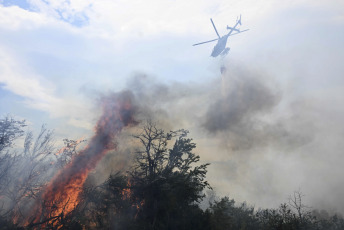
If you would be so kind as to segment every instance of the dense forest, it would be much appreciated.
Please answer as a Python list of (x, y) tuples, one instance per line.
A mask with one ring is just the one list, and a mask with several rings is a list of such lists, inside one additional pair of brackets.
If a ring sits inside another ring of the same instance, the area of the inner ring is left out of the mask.
[[(160, 128), (152, 121), (146, 123), (131, 137), (138, 146), (128, 171), (120, 171), (114, 168), (106, 180), (100, 183), (88, 182), (87, 177), (93, 172), (77, 171), (76, 167), (94, 169), (91, 157), (87, 151), (100, 151), (105, 153), (109, 149), (116, 149), (116, 143), (106, 139), (104, 135), (90, 140), (65, 140), (62, 149), (54, 146), (53, 132), (43, 126), (38, 136), (30, 132), (25, 132), (26, 122), (8, 117), (0, 118), (0, 229), (168, 229), (184, 230), (198, 229), (216, 230), (275, 229), (287, 230), (298, 229), (322, 229), (327, 230), (344, 229), (344, 220), (341, 215), (330, 214), (323, 210), (314, 210), (303, 203), (303, 195), (301, 191), (294, 192), (289, 199), (274, 209), (256, 208), (245, 203), (237, 203), (229, 197), (217, 197), (213, 199), (207, 199), (207, 205), (201, 205), (201, 201), (206, 198), (205, 191), (212, 189), (206, 178), (208, 164), (200, 164), (200, 158), (195, 152), (196, 145), (190, 137), (187, 130), (166, 131)], [(90, 150), (78, 151), (78, 145), (87, 145)], [(60, 194), (57, 184), (65, 184)], [(63, 178), (64, 173), (68, 175), (68, 179)], [(107, 147), (94, 147), (100, 144)], [(71, 180), (78, 182), (73, 186)], [(116, 129), (118, 126), (109, 127)]]

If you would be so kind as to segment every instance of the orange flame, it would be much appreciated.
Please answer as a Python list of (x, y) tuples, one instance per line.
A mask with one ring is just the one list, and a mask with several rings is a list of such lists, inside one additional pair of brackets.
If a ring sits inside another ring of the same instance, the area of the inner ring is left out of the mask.
[(130, 188), (131, 188), (131, 183), (129, 179), (128, 179), (127, 183), (127, 187), (123, 189), (121, 193), (122, 193), (123, 200), (124, 199), (130, 199), (131, 195), (132, 197), (132, 192)]
[[(132, 183), (129, 178), (127, 182), (127, 187), (123, 189), (121, 193), (122, 193), (122, 199), (127, 200), (131, 199), (131, 197), (133, 194), (132, 190), (131, 189)], [(132, 205), (132, 207), (136, 209), (135, 219), (136, 219), (145, 202), (146, 201), (142, 200), (140, 201), (135, 201)]]
[(133, 117), (135, 110), (132, 105), (133, 95), (129, 92), (124, 92), (120, 94), (113, 94), (102, 99), (102, 104), (103, 114), (99, 120), (95, 128), (95, 134), (91, 139), (86, 147), (63, 169), (56, 175), (48, 185), (42, 196), (45, 205), (44, 212), (41, 206), (37, 214), (34, 222), (38, 222), (55, 216), (64, 216), (74, 210), (79, 201), (79, 196), (82, 190), (83, 185), (90, 171), (94, 169), (97, 164), (108, 151), (114, 149), (116, 146), (113, 140), (124, 127), (137, 124)]
[[(68, 146), (65, 146), (59, 149), (55, 154), (56, 156), (61, 154), (62, 153), (70, 147), (71, 146), (66, 145)], [(84, 141), (85, 136), (82, 137), (76, 140), (74, 144), (73, 145), (73, 146), (77, 146), (82, 142)]]

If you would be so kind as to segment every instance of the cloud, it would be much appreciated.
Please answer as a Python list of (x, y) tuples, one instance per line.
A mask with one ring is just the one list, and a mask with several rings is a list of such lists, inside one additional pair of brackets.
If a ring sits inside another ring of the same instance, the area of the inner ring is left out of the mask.
[(72, 1), (63, 1), (49, 0), (45, 1), (37, 0), (30, 0), (31, 7), (35, 9), (39, 12), (47, 16), (53, 17), (71, 24), (72, 25), (80, 27), (88, 24), (87, 12), (90, 8), (92, 4), (90, 3), (93, 1), (80, 1), (76, 0)]
[(24, 63), (19, 64), (18, 61), (15, 61), (11, 54), (1, 47), (0, 66), (1, 64), (0, 80), (5, 86), (6, 89), (11, 91), (16, 94), (21, 96), (33, 102), (34, 106), (38, 109), (46, 110), (52, 102), (54, 104), (59, 100), (53, 96), (54, 87), (50, 84), (43, 86), (41, 82), (42, 78), (30, 72), (32, 72), (26, 68)]
[(0, 4), (0, 28), (2, 28), (10, 30), (28, 30), (36, 28), (40, 26), (50, 24), (54, 21), (50, 19), (39, 13), (26, 10), (19, 7), (18, 6), (4, 7)]
[(68, 117), (71, 125), (78, 127), (86, 128), (90, 129), (91, 127), (90, 122), (89, 124), (90, 117), (85, 115), (85, 111), (88, 111), (89, 107), (76, 98), (69, 98), (57, 97), (55, 94), (55, 88), (54, 83), (49, 81), (41, 76), (35, 74), (33, 70), (28, 67), (25, 62), (15, 57), (3, 47), (0, 47), (1, 52), (0, 59), (0, 82), (3, 88), (13, 93), (22, 97), (24, 104), (30, 108), (47, 112), (53, 118), (64, 117)]
[[(246, 21), (257, 20), (257, 16), (260, 17), (268, 12), (275, 11), (283, 7), (289, 6), (286, 4), (277, 4), (270, 0), (264, 2), (264, 4), (252, 4), (252, 0), (243, 1), (239, 3), (220, 0), (212, 1), (189, 1), (187, 2), (179, 0), (173, 1), (162, 1), (156, 0), (142, 1), (138, 0), (130, 1), (117, 1), (101, 0), (97, 1), (83, 0), (85, 1), (77, 0), (64, 1), (54, 0), (28, 0), (27, 2), (30, 6), (26, 10), (15, 6), (15, 3), (10, 7), (1, 7), (6, 9), (7, 16), (11, 16), (9, 12), (14, 16), (19, 16), (18, 13), (29, 16), (30, 14), (31, 20), (38, 15), (51, 23), (55, 23), (59, 20), (84, 29), (89, 34), (115, 39), (119, 37), (122, 38), (146, 36), (150, 37), (162, 34), (170, 34), (183, 35), (191, 33), (201, 35), (215, 36), (214, 32), (209, 22), (209, 17), (214, 17), (215, 22), (234, 23), (234, 18), (240, 14), (244, 15)], [(219, 30), (223, 32), (226, 25), (224, 23)], [(21, 15), (18, 19), (12, 18), (16, 21), (20, 21), (24, 18)], [(255, 14), (259, 11), (259, 15)]]

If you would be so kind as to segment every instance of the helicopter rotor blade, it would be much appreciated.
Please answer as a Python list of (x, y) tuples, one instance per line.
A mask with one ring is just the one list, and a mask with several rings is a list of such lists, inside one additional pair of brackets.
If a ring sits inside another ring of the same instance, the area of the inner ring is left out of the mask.
[(243, 30), (234, 34), (230, 34), (229, 36), (231, 36), (239, 34), (243, 32), (245, 32), (249, 30), (250, 29), (245, 29), (247, 30)]
[(218, 37), (220, 38), (220, 36), (213, 22), (212, 18), (210, 18), (212, 24)]
[(248, 29), (240, 31), (240, 33), (248, 31), (250, 29)]
[(194, 46), (199, 45), (211, 42), (218, 40), (219, 39), (215, 39), (211, 40), (199, 43), (195, 44), (192, 45)]

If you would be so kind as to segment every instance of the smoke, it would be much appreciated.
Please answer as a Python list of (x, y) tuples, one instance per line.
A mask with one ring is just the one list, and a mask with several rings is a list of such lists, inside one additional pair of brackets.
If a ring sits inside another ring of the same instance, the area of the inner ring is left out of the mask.
[[(246, 201), (260, 207), (277, 207), (280, 203), (285, 202), (289, 194), (296, 190), (301, 189), (303, 193), (307, 195), (309, 205), (321, 208), (335, 208), (341, 212), (340, 205), (334, 203), (335, 198), (328, 198), (320, 204), (318, 199), (332, 187), (338, 187), (335, 178), (329, 171), (334, 162), (323, 158), (324, 150), (336, 160), (339, 153), (337, 147), (328, 142), (326, 136), (331, 136), (334, 143), (340, 137), (330, 133), (334, 130), (325, 124), (328, 120), (327, 115), (321, 110), (327, 102), (318, 103), (309, 97), (297, 96), (281, 87), (276, 79), (279, 76), (270, 76), (260, 70), (251, 69), (246, 66), (232, 65), (220, 79), (220, 71), (215, 78), (204, 81), (185, 83), (164, 83), (153, 77), (145, 74), (136, 74), (127, 82), (127, 89), (132, 92), (140, 106), (137, 115), (138, 120), (151, 119), (164, 129), (171, 130), (182, 128), (188, 129), (197, 145), (196, 151), (201, 157), (201, 161), (211, 163), (208, 172), (208, 179), (219, 195), (229, 195), (240, 201)], [(130, 151), (130, 138), (124, 138), (119, 144), (119, 148), (123, 153), (122, 161), (128, 164), (130, 160), (123, 160)], [(106, 172), (110, 171), (116, 162), (109, 153), (107, 160), (98, 169), (109, 167)], [(323, 187), (322, 182), (316, 180), (314, 175), (319, 175), (327, 181), (327, 185)], [(338, 125), (338, 119), (331, 121)], [(113, 155), (118, 157), (118, 153)]]
[[(202, 161), (211, 163), (208, 173), (208, 179), (219, 195), (230, 195), (240, 201), (247, 201), (260, 207), (277, 207), (293, 191), (299, 188), (306, 194), (311, 193), (310, 204), (316, 204), (316, 199), (323, 194), (319, 182), (308, 180), (314, 174), (320, 171), (306, 164), (312, 158), (321, 159), (318, 147), (323, 141), (316, 143), (326, 130), (315, 124), (324, 118), (320, 116), (314, 116), (314, 111), (319, 105), (312, 107), (309, 100), (305, 98), (290, 98), (272, 77), (257, 70), (251, 70), (245, 67), (235, 66), (225, 71), (220, 82), (220, 72), (216, 78), (205, 81), (185, 83), (164, 83), (151, 76), (139, 73), (132, 76), (127, 83), (126, 91), (121, 94), (111, 93), (103, 96), (99, 102), (103, 107), (103, 113), (95, 128), (95, 136), (90, 140), (88, 145), (69, 166), (57, 175), (44, 194), (43, 199), (48, 201), (65, 200), (61, 194), (56, 192), (67, 187), (77, 191), (76, 187), (81, 188), (90, 172), (95, 169), (90, 180), (94, 183), (105, 180), (111, 171), (125, 170), (129, 166), (135, 146), (130, 137), (131, 131), (135, 133), (136, 129), (121, 130), (126, 126), (136, 125), (137, 121), (152, 120), (160, 127), (166, 130), (175, 130), (181, 128), (189, 129), (197, 145), (197, 151)], [(81, 181), (76, 185), (71, 187), (72, 181)], [(335, 185), (336, 181), (331, 181), (329, 185)], [(77, 202), (78, 192), (73, 199)], [(78, 178), (70, 176), (78, 174)], [(289, 177), (293, 173), (296, 177)]]
[[(270, 77), (256, 71), (246, 70), (242, 67), (237, 66), (227, 71), (222, 77), (222, 83), (220, 79), (220, 72), (217, 79), (211, 79), (204, 82), (192, 82), (183, 84), (174, 82), (168, 84), (160, 82), (156, 79), (144, 74), (136, 74), (127, 82), (127, 87), (135, 96), (140, 106), (140, 120), (151, 119), (168, 129), (186, 128), (192, 130), (198, 139), (207, 138), (207, 142), (222, 140), (221, 146), (230, 154), (236, 151), (247, 150), (258, 147), (277, 146), (284, 149), (293, 149), (308, 143), (312, 140), (312, 129), (311, 124), (301, 117), (303, 113), (297, 114), (293, 112), (286, 117), (283, 110), (289, 110), (283, 103), (282, 91), (278, 89), (278, 84)], [(300, 130), (295, 127), (304, 127), (304, 130)]]
[[(222, 83), (224, 87), (222, 93), (213, 95), (214, 100), (209, 103), (207, 110), (202, 119), (202, 126), (209, 135), (223, 140), (222, 144), (232, 152), (234, 151), (249, 150), (253, 148), (262, 147), (275, 146), (273, 147), (292, 149), (303, 145), (311, 141), (312, 137), (311, 133), (305, 133), (297, 132), (290, 119), (282, 118), (279, 110), (281, 109), (282, 93), (275, 84), (268, 85), (273, 81), (266, 76), (238, 68), (237, 69), (226, 71), (223, 75)], [(307, 124), (298, 124), (302, 126)], [(308, 126), (306, 130), (311, 129)]]
[(209, 105), (203, 119), (202, 126), (208, 134), (218, 137), (224, 137), (233, 150), (248, 149), (260, 143), (264, 145), (268, 138), (274, 137), (276, 133), (280, 134), (284, 132), (275, 126), (264, 123), (260, 117), (270, 114), (280, 101), (281, 95), (268, 87), (261, 80), (249, 75), (243, 73), (231, 76), (228, 72), (224, 77), (224, 81), (230, 78), (231, 80), (229, 88), (224, 90), (223, 95), (216, 95), (213, 100)]
[(280, 100), (280, 96), (275, 92), (274, 92), (257, 79), (243, 75), (234, 80), (232, 88), (224, 97), (218, 98), (212, 103), (211, 103), (205, 116), (205, 121), (203, 125), (206, 130), (213, 134), (229, 131), (235, 132), (236, 129), (246, 129), (254, 124), (254, 116), (269, 113), (277, 105)]

